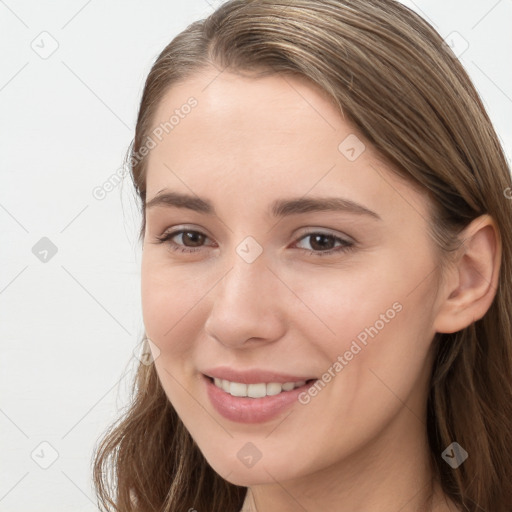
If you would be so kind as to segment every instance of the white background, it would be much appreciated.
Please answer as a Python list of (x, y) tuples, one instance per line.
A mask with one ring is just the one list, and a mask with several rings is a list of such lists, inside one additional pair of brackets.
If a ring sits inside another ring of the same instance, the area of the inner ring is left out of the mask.
[[(140, 249), (137, 239), (140, 221), (129, 178), (100, 201), (91, 195), (94, 188), (103, 185), (120, 167), (132, 137), (143, 83), (156, 56), (181, 29), (214, 10), (206, 0), (101, 1), (89, 0), (30, 1), (0, 0), (0, 125), (1, 131), (0, 242), (0, 511), (96, 511), (89, 464), (95, 442), (125, 404), (136, 361), (133, 352), (144, 335), (140, 302)], [(469, 45), (460, 58), (475, 83), (504, 146), (509, 162), (512, 149), (512, 68), (509, 55), (512, 47), (512, 0), (483, 0), (475, 1), (417, 0), (403, 2), (426, 18), (444, 38), (455, 31), (455, 44), (460, 52), (465, 39)], [(57, 247), (57, 253), (43, 263), (33, 254), (32, 247), (45, 236)], [(31, 47), (47, 52), (54, 44), (59, 46), (49, 58), (43, 58)]]

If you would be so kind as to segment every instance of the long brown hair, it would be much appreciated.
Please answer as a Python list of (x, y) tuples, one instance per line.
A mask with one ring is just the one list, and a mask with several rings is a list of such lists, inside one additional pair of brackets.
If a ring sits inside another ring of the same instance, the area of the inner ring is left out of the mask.
[[(288, 73), (303, 76), (329, 95), (342, 113), (393, 167), (396, 172), (423, 189), (433, 205), (432, 229), (443, 258), (459, 243), (457, 235), (472, 220), (485, 213), (494, 217), (502, 239), (502, 258), (496, 295), (485, 316), (457, 333), (435, 335), (432, 345), (435, 356), (428, 399), (427, 428), (433, 469), (447, 495), (465, 512), (509, 512), (512, 505), (512, 294), (512, 256), (511, 175), (500, 143), (481, 101), (464, 68), (439, 35), (425, 20), (395, 0), (230, 0), (206, 19), (191, 24), (160, 53), (149, 74), (143, 93), (129, 162), (143, 217), (140, 237), (145, 236), (146, 160), (140, 153), (151, 131), (155, 110), (170, 87), (208, 66), (237, 71), (261, 70), (267, 74)], [(225, 481), (209, 466), (164, 393), (153, 365), (140, 364), (133, 387), (133, 401), (124, 415), (110, 427), (96, 449), (93, 468), (96, 491), (102, 508), (119, 512), (140, 511), (180, 511), (239, 512), (247, 490)], [(454, 470), (440, 457), (443, 450), (455, 440), (470, 454), (467, 460)]]

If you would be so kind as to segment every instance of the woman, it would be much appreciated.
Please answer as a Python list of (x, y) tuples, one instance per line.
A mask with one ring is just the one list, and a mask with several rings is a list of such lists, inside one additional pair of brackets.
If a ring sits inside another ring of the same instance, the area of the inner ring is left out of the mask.
[(94, 470), (97, 493), (104, 508), (119, 511), (294, 511), (299, 510), (508, 512), (512, 505), (511, 275), (512, 227), (510, 211), (511, 175), (493, 127), (464, 69), (431, 25), (394, 0), (297, 0), (293, 2), (233, 0), (179, 34), (160, 54), (146, 81), (130, 158), (132, 177), (142, 205), (142, 303), (147, 342), (155, 364), (140, 363), (131, 407), (98, 446)]

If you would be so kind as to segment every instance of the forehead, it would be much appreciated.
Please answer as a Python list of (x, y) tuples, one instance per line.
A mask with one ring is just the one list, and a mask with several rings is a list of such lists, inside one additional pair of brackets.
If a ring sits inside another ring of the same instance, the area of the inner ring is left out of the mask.
[[(257, 150), (263, 144), (277, 147), (294, 139), (311, 140), (316, 137), (325, 138), (328, 130), (333, 135), (339, 128), (339, 114), (327, 98), (322, 96), (319, 90), (301, 78), (277, 75), (273, 75), (259, 78), (236, 74), (225, 71), (220, 74), (206, 70), (171, 88), (163, 99), (158, 108), (154, 125), (162, 124), (171, 117), (172, 113), (183, 108), (189, 98), (194, 97), (198, 105), (174, 126), (168, 136), (178, 144), (182, 141), (180, 135), (186, 137), (191, 143), (189, 128), (193, 128), (197, 139), (208, 135), (214, 144), (245, 144), (244, 149), (245, 154), (251, 145)], [(202, 143), (209, 142), (203, 138)]]
[[(412, 206), (426, 214), (426, 207), (421, 193), (392, 172), (358, 130), (345, 120), (328, 95), (301, 77), (274, 75), (259, 78), (207, 69), (172, 87), (161, 101), (153, 120), (153, 132), (160, 130), (148, 157), (147, 197), (151, 198), (165, 187), (209, 196), (230, 194), (239, 198), (241, 204), (254, 203), (259, 200), (269, 202), (276, 196), (334, 193), (365, 203), (372, 203), (376, 209), (386, 209), (394, 199), (396, 209), (409, 210)], [(402, 205), (397, 204), (398, 195), (402, 197)]]

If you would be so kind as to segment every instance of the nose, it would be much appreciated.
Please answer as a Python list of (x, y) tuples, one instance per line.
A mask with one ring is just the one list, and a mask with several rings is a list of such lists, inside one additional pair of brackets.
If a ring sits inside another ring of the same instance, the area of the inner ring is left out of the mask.
[(267, 266), (265, 258), (261, 256), (254, 262), (248, 263), (236, 255), (232, 262), (232, 266), (212, 291), (213, 306), (205, 323), (205, 330), (208, 335), (227, 347), (234, 348), (241, 348), (254, 345), (254, 343), (267, 343), (277, 340), (283, 336), (285, 331), (284, 304), (283, 285), (276, 276)]

